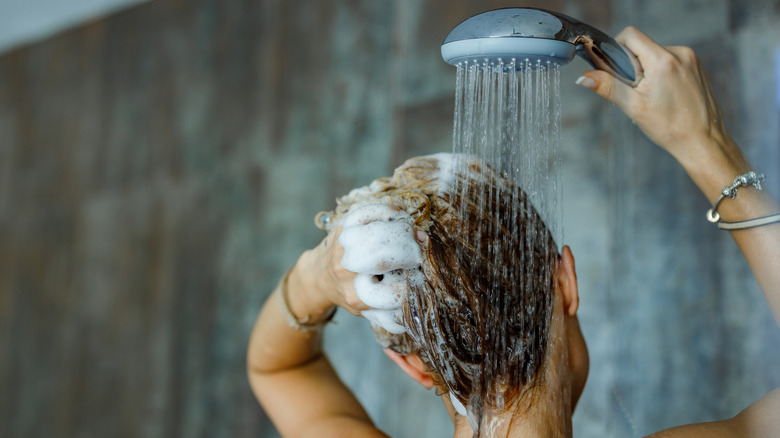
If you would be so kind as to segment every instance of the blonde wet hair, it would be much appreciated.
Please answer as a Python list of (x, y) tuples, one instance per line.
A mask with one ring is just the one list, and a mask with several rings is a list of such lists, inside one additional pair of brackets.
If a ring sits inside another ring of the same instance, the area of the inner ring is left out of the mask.
[[(427, 232), (429, 240), (422, 248), (423, 259), (422, 268), (426, 281), (418, 285), (410, 283), (403, 309), (405, 334), (394, 335), (373, 326), (378, 343), (401, 354), (417, 353), (431, 372), (440, 393), (449, 393), (464, 405), (478, 422), (488, 411), (500, 411), (514, 404), (538, 384), (548, 348), (553, 292), (553, 274), (558, 258), (557, 247), (548, 229), (522, 189), (490, 168), (467, 158), (453, 170), (442, 164), (439, 156), (411, 158), (396, 170), (391, 177), (383, 177), (338, 199), (335, 211), (329, 213), (333, 226), (354, 207), (368, 203), (384, 203), (406, 211), (411, 217), (415, 226)], [(445, 179), (454, 183), (443, 185)], [(444, 175), (445, 170), (456, 175)]]

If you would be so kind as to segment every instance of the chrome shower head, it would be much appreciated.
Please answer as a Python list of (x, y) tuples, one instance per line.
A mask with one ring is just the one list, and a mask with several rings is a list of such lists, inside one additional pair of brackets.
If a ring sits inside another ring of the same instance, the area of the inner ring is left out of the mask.
[(527, 60), (534, 64), (538, 61), (545, 63), (549, 61), (563, 65), (569, 63), (576, 53), (594, 67), (608, 72), (633, 87), (642, 79), (642, 68), (634, 55), (608, 35), (584, 23), (560, 13), (535, 8), (507, 8), (484, 12), (465, 20), (451, 31), (441, 47), (442, 58), (452, 66), (464, 62), (485, 62), (489, 64), (510, 63), (513, 59), (522, 62)]

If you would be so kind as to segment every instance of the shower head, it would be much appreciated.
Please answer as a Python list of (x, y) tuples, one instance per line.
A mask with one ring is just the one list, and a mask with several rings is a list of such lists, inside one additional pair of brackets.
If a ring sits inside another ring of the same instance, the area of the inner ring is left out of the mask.
[(642, 79), (642, 68), (634, 55), (608, 35), (580, 21), (556, 12), (531, 8), (508, 8), (483, 12), (464, 21), (453, 29), (446, 38), (441, 48), (442, 58), (452, 66), (464, 62), (486, 62), (490, 64), (509, 64), (513, 59), (522, 62), (527, 60), (534, 64), (538, 61), (544, 63), (548, 61), (562, 65), (569, 63), (576, 53), (594, 67), (608, 72), (633, 87)]

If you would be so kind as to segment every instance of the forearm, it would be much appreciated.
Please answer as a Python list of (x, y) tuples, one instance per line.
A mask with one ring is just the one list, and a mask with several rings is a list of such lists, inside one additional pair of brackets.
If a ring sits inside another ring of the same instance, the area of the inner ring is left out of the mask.
[(334, 303), (322, 293), (323, 278), (310, 275), (318, 264), (313, 252), (306, 251), (289, 275), (287, 281), (283, 279), (265, 303), (254, 326), (250, 339), (247, 356), (248, 376), (253, 392), (269, 417), (283, 436), (337, 436), (352, 436), (350, 430), (363, 436), (385, 436), (373, 427), (370, 419), (348, 388), (342, 383), (321, 349), (321, 329), (304, 331), (292, 327), (286, 318), (283, 308), (283, 302), (300, 325), (305, 319), (308, 326), (327, 320), (332, 314)]
[[(752, 170), (760, 173), (762, 169), (752, 167), (736, 144), (728, 136), (724, 138), (700, 140), (688, 157), (676, 157), (712, 205), (716, 202), (723, 188), (729, 186), (736, 176)], [(780, 244), (780, 223), (729, 232), (744, 255), (776, 319), (780, 325)], [(718, 212), (724, 222), (734, 222), (762, 217), (780, 212), (780, 204), (765, 187), (761, 192), (753, 187), (740, 187), (735, 199), (726, 198), (718, 205)], [(706, 216), (702, 211), (702, 221)]]
[(297, 266), (279, 283), (264, 305), (253, 328), (248, 349), (247, 361), (249, 373), (272, 373), (296, 367), (311, 361), (321, 354), (321, 330), (303, 331), (291, 327), (282, 309), (285, 305), (297, 319), (309, 318), (312, 323), (325, 319), (330, 313), (330, 306), (321, 300), (311, 299), (312, 292), (301, 282)]
[(321, 354), (321, 336), (319, 331), (307, 332), (302, 332), (290, 327), (281, 309), (279, 287), (277, 286), (264, 305), (253, 327), (248, 350), (247, 363), (250, 372), (259, 373), (270, 373), (280, 371), (305, 364)]

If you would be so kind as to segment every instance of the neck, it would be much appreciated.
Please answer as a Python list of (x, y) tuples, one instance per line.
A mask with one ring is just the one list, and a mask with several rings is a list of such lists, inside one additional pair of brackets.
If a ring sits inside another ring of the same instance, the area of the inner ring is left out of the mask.
[[(550, 337), (551, 341), (546, 359), (541, 371), (540, 380), (534, 389), (515, 403), (514, 407), (482, 419), (479, 436), (487, 438), (562, 437), (572, 437), (572, 425), (571, 421), (573, 410), (571, 393), (572, 383), (568, 365), (569, 359), (568, 350), (562, 339), (564, 328), (562, 315), (555, 311), (552, 320)], [(475, 434), (467, 418), (454, 414), (454, 411), (446, 400), (449, 409), (455, 425), (454, 438), (472, 438)], [(449, 399), (445, 394), (444, 399)]]
[[(571, 412), (570, 397), (567, 390), (559, 386), (555, 391), (551, 386), (535, 393), (533, 403), (526, 409), (510, 409), (483, 419), (480, 429), (480, 436), (485, 438), (572, 437)], [(474, 432), (467, 418), (458, 415), (455, 420), (455, 438), (470, 438), (474, 437)]]

